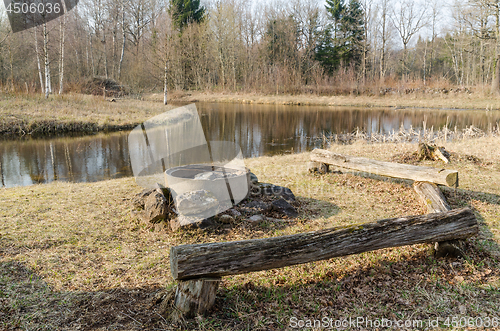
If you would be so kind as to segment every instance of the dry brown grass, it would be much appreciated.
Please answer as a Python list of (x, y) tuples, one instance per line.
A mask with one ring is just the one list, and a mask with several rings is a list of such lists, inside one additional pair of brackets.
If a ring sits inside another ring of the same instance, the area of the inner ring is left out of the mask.
[[(456, 169), (460, 172), (460, 190), (444, 190), (453, 207), (470, 206), (476, 213), (482, 230), (479, 237), (468, 241), (469, 250), (465, 259), (434, 259), (430, 245), (418, 245), (384, 250), (290, 267), (223, 278), (214, 309), (208, 317), (200, 317), (175, 325), (158, 314), (159, 306), (150, 306), (152, 296), (163, 287), (174, 285), (169, 270), (169, 248), (173, 245), (264, 237), (309, 231), (337, 225), (347, 225), (384, 218), (425, 212), (411, 188), (402, 182), (383, 181), (346, 174), (330, 173), (322, 176), (307, 173), (308, 153), (250, 159), (245, 163), (263, 181), (290, 187), (298, 197), (300, 217), (288, 224), (268, 222), (253, 228), (242, 218), (233, 226), (222, 225), (210, 231), (194, 230), (183, 233), (156, 232), (141, 222), (133, 212), (129, 199), (140, 190), (131, 178), (84, 184), (56, 183), (0, 190), (0, 328), (40, 330), (169, 330), (180, 329), (219, 330), (258, 330), (289, 329), (290, 318), (367, 318), (424, 319), (449, 316), (498, 317), (500, 297), (500, 186), (500, 155), (497, 148), (500, 138), (486, 137), (478, 139), (448, 143), (444, 146), (456, 156), (449, 166), (426, 161), (421, 164)], [(333, 145), (336, 152), (385, 160), (416, 150), (415, 144), (371, 144), (361, 141), (350, 145)]]
[[(424, 94), (420, 93), (404, 94), (395, 94), (380, 96), (374, 95), (320, 96), (310, 94), (292, 95), (268, 95), (252, 93), (187, 92), (185, 93), (177, 93), (172, 100), (182, 102), (215, 102), (238, 103), (270, 104), (291, 105), (306, 105), (374, 107), (417, 108), (454, 109), (463, 109), (496, 110), (500, 109), (500, 98), (495, 96), (487, 95), (480, 93), (448, 93)], [(158, 101), (162, 100), (163, 96), (158, 94), (145, 95), (145, 99)]]
[(65, 94), (63, 95), (51, 95), (48, 100), (39, 95), (26, 95), (20, 96), (2, 95), (0, 102), (0, 134), (27, 135), (34, 135), (73, 132), (91, 132), (109, 130), (129, 129), (156, 115), (173, 108), (173, 106), (164, 106), (163, 103), (146, 101), (128, 97), (111, 102), (101, 97), (79, 94)]

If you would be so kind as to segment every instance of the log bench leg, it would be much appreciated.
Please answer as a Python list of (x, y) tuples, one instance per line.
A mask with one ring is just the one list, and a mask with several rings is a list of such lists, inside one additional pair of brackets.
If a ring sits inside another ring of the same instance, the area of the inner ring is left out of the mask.
[(177, 309), (178, 317), (189, 318), (193, 317), (199, 314), (202, 315), (206, 313), (213, 305), (215, 301), (217, 289), (222, 278), (201, 278), (197, 279), (184, 281), (179, 281), (176, 292), (174, 302), (174, 307)]
[(464, 252), (463, 248), (464, 244), (464, 240), (449, 240), (451, 241), (436, 242), (434, 246), (434, 254), (436, 258), (449, 257), (464, 257)]
[(325, 174), (329, 172), (329, 165), (325, 163), (320, 163), (320, 165), (318, 169), (321, 174)]
[(329, 165), (324, 163), (316, 162), (310, 161), (312, 162), (308, 162), (308, 169), (310, 173), (318, 172), (322, 174), (328, 173), (329, 169)]
[[(439, 187), (435, 184), (427, 182), (415, 182), (413, 187), (422, 202), (427, 208), (428, 213), (435, 213), (449, 211), (451, 208)], [(434, 246), (435, 256), (439, 258), (448, 256), (451, 257), (458, 257), (463, 256), (463, 240), (449, 240), (451, 241), (436, 242)]]

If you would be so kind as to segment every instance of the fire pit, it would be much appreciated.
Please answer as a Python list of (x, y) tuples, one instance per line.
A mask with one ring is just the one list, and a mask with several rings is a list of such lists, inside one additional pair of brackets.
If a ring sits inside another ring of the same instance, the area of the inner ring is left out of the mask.
[(250, 178), (250, 172), (246, 169), (236, 169), (220, 166), (213, 166), (209, 164), (193, 164), (170, 168), (165, 173), (166, 186), (170, 188), (175, 202), (177, 210), (180, 214), (184, 215), (206, 217), (212, 216), (229, 208), (246, 198), (249, 192)]

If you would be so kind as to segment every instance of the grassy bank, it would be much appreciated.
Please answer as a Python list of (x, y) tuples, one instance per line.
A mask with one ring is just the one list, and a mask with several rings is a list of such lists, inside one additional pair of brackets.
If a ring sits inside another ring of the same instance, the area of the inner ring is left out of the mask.
[(485, 110), (500, 109), (500, 98), (485, 95), (478, 93), (453, 92), (432, 94), (415, 93), (407, 94), (390, 94), (383, 96), (337, 96), (285, 95), (229, 94), (217, 93), (181, 92), (177, 91), (169, 94), (171, 104), (163, 106), (163, 95), (157, 94), (145, 94), (139, 99), (129, 97), (118, 99), (112, 102), (101, 97), (77, 94), (55, 95), (51, 96), (47, 99), (40, 95), (2, 95), (0, 99), (0, 135), (7, 136), (43, 135), (75, 132), (80, 133), (90, 133), (100, 131), (109, 131), (130, 129), (148, 119), (167, 110), (174, 108), (176, 104), (198, 102), (250, 103), (259, 104), (312, 105), (337, 106), (415, 108), (448, 109), (470, 109)]
[[(468, 241), (469, 250), (465, 259), (434, 259), (430, 245), (418, 245), (384, 250), (286, 268), (224, 278), (218, 292), (215, 307), (209, 316), (197, 318), (176, 326), (159, 314), (159, 307), (152, 304), (152, 298), (159, 290), (174, 284), (169, 271), (169, 247), (181, 244), (258, 238), (303, 232), (397, 216), (426, 213), (411, 187), (403, 183), (330, 173), (324, 176), (309, 174), (306, 169), (307, 153), (245, 160), (246, 164), (262, 181), (288, 186), (298, 196), (300, 217), (288, 223), (269, 221), (254, 227), (241, 218), (233, 225), (221, 225), (214, 229), (175, 233), (153, 231), (135, 215), (129, 199), (142, 189), (130, 178), (91, 183), (55, 183), (0, 190), (0, 328), (40, 330), (172, 330), (179, 329), (220, 330), (260, 330), (287, 329), (291, 318), (352, 318), (412, 320), (458, 316), (500, 318), (500, 186), (500, 155), (494, 146), (500, 145), (500, 138), (488, 137), (446, 144), (446, 148), (454, 154), (450, 166), (428, 161), (421, 164), (456, 169), (460, 174), (460, 189), (444, 191), (453, 208), (468, 206), (473, 208), (480, 223), (481, 235)], [(402, 159), (417, 148), (412, 144), (370, 144), (359, 142), (350, 145), (334, 145), (334, 151), (386, 160)]]
[(88, 133), (100, 131), (111, 131), (129, 129), (156, 115), (174, 107), (166, 106), (159, 102), (145, 101), (133, 98), (117, 99), (113, 102), (101, 97), (77, 94), (67, 94), (62, 96), (56, 95), (51, 96), (47, 99), (39, 95), (21, 95), (17, 96), (3, 95), (0, 99), (0, 135), (11, 135), (15, 136), (26, 135), (41, 135), (67, 133), (71, 132)]
[[(365, 95), (331, 96), (301, 95), (264, 95), (248, 93), (217, 93), (211, 92), (207, 93), (197, 92), (175, 93), (170, 100), (181, 102), (216, 102), (239, 103), (268, 104), (293, 105), (349, 106), (356, 107), (384, 107), (409, 108), (461, 109), (496, 110), (500, 109), (500, 98), (482, 93), (448, 92), (437, 91), (433, 93), (424, 93), (414, 92), (407, 94), (394, 93), (383, 95), (375, 95), (369, 96)], [(148, 100), (162, 101), (163, 95), (158, 94), (152, 94), (144, 97)]]

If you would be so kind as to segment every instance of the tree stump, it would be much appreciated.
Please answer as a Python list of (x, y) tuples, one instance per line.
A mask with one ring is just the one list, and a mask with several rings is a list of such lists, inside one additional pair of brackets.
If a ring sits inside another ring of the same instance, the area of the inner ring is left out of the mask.
[(431, 145), (424, 143), (420, 143), (418, 147), (417, 155), (418, 155), (419, 160), (441, 160), (446, 163), (448, 163), (451, 161), (449, 160), (450, 154), (443, 148), (445, 147), (439, 147), (435, 145)]

